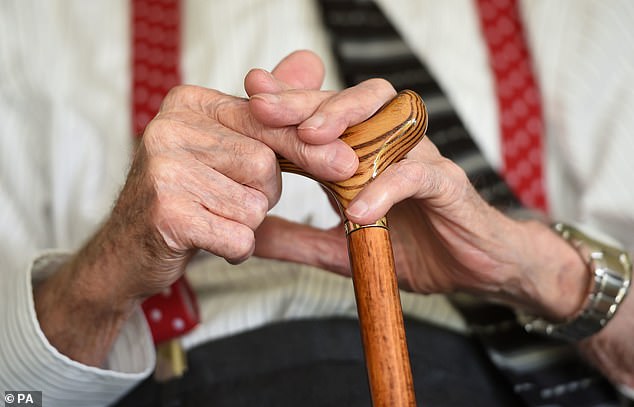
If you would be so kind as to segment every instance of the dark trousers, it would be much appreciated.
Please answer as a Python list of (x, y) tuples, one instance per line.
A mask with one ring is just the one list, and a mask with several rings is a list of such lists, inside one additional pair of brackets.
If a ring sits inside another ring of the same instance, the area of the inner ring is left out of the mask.
[[(289, 321), (275, 324), (204, 344), (187, 352), (189, 369), (181, 379), (162, 384), (157, 383), (151, 378), (142, 383), (116, 405), (120, 407), (163, 406), (167, 407), (188, 406), (259, 406), (370, 406), (371, 404), (357, 320), (337, 318)], [(522, 406), (520, 402), (474, 340), (438, 327), (407, 319), (406, 328), (418, 404), (422, 406)]]

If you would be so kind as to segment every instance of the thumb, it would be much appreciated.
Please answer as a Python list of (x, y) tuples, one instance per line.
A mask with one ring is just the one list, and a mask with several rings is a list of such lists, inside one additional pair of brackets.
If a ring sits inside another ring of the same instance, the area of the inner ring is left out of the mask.
[(304, 89), (319, 90), (324, 80), (325, 70), (322, 60), (312, 51), (300, 50), (292, 53), (287, 56), (275, 67), (271, 73), (261, 69), (253, 69), (245, 76), (244, 85), (246, 91), (249, 96), (259, 93), (277, 93), (285, 90), (294, 89)]
[(324, 230), (293, 222), (274, 216), (268, 216), (256, 231), (255, 236), (256, 245), (254, 255), (259, 257), (298, 263), (314, 266), (347, 276), (350, 275), (346, 241), (342, 225), (330, 229)]
[(309, 89), (316, 90), (320, 89), (323, 83), (325, 72), (325, 67), (320, 57), (312, 51), (304, 50), (300, 50), (292, 53), (287, 56), (273, 69), (272, 73), (278, 80), (282, 81), (292, 88), (297, 89)]

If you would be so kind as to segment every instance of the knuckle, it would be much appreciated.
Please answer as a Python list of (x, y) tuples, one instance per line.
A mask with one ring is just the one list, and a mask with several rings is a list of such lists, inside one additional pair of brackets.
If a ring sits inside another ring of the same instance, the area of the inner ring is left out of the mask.
[(391, 95), (396, 94), (396, 91), (392, 84), (388, 80), (384, 78), (372, 78), (363, 82), (365, 86), (371, 89), (375, 92), (379, 94), (389, 94)]
[(424, 168), (424, 164), (422, 163), (407, 159), (405, 159), (393, 165), (393, 167), (398, 177), (399, 181), (401, 187), (411, 187), (420, 184), (425, 177), (426, 172)]
[(457, 164), (449, 159), (445, 159), (447, 168), (448, 179), (452, 186), (454, 194), (459, 197), (464, 196), (472, 191), (474, 188), (465, 170)]
[(167, 100), (175, 99), (176, 100), (180, 99), (191, 87), (188, 85), (179, 85), (172, 87), (168, 92), (165, 98)]
[(159, 153), (173, 147), (176, 139), (181, 132), (180, 130), (181, 124), (177, 121), (173, 120), (169, 117), (159, 115), (151, 121), (146, 127), (143, 137), (143, 143), (148, 151), (151, 153)]
[(431, 165), (427, 163), (408, 159), (405, 159), (400, 162), (393, 165), (396, 174), (395, 187), (406, 195), (429, 197), (438, 197), (447, 193), (448, 182), (445, 174), (441, 171), (437, 165)]
[(215, 105), (222, 102), (225, 95), (221, 92), (215, 90), (193, 85), (177, 85), (169, 90), (162, 103), (159, 111), (162, 113), (172, 110), (182, 110), (183, 108), (202, 112), (213, 113)]
[(257, 148), (253, 153), (250, 161), (251, 165), (251, 170), (261, 178), (269, 179), (276, 171), (277, 162), (275, 154), (272, 149), (262, 146), (261, 148)]
[(267, 197), (262, 193), (257, 192), (249, 193), (249, 205), (250, 209), (249, 211), (252, 215), (252, 219), (249, 226), (254, 229), (263, 221), (269, 209), (269, 201)]
[(164, 121), (158, 117), (153, 118), (146, 126), (144, 130), (143, 138), (142, 140), (145, 145), (151, 145), (159, 140), (164, 130)]
[(260, 148), (259, 147), (252, 151), (251, 158), (245, 161), (248, 163), (248, 173), (253, 174), (248, 178), (246, 178), (246, 184), (253, 188), (248, 197), (248, 202), (256, 209), (258, 214), (265, 213), (273, 206), (279, 197), (280, 190), (279, 171), (276, 155), (274, 151), (266, 147)]
[(401, 172), (407, 183), (413, 184), (417, 190), (427, 197), (439, 198), (444, 202), (454, 202), (460, 200), (472, 186), (464, 170), (454, 162), (444, 157), (440, 157), (432, 163), (412, 161), (403, 161), (405, 167)]
[(240, 98), (228, 96), (216, 91), (212, 91), (215, 92), (215, 97), (209, 98), (201, 108), (209, 117), (226, 127), (233, 127), (228, 124), (233, 123), (238, 124), (238, 127), (247, 127), (252, 125), (251, 116), (249, 113), (249, 105), (248, 100)]
[(183, 103), (187, 96), (185, 96), (189, 93), (191, 86), (185, 85), (178, 85), (171, 88), (168, 92), (164, 98), (162, 102), (159, 110), (161, 112), (173, 109)]
[(188, 104), (193, 94), (197, 93), (201, 88), (196, 86), (190, 85), (177, 85), (170, 89), (165, 97), (161, 106), (161, 110), (163, 110), (184, 104)]
[(244, 226), (239, 226), (233, 232), (233, 237), (232, 241), (223, 257), (229, 262), (233, 264), (238, 264), (248, 259), (253, 252), (255, 247), (255, 236), (253, 230)]
[(448, 159), (443, 157), (443, 164), (447, 167), (447, 171), (451, 178), (457, 181), (464, 183), (469, 183), (468, 177), (466, 171), (456, 163)]

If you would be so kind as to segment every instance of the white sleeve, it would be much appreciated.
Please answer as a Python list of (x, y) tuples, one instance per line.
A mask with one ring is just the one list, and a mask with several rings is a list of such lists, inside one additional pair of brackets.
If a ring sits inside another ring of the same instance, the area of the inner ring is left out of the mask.
[(634, 388), (628, 387), (621, 385), (622, 386), (618, 386), (618, 389), (624, 397), (628, 400), (634, 401)]
[(37, 257), (28, 268), (21, 273), (6, 273), (0, 286), (0, 296), (3, 300), (3, 305), (0, 309), (0, 390), (19, 390), (42, 391), (44, 405), (48, 407), (63, 406), (105, 406), (115, 401), (150, 374), (155, 362), (154, 350), (149, 329), (140, 309), (135, 312), (123, 328), (108, 357), (107, 368), (102, 369), (84, 365), (73, 360), (58, 352), (49, 342), (40, 328), (35, 311), (32, 290), (32, 282), (44, 278), (58, 268), (68, 255), (50, 252)]
[[(65, 257), (59, 253), (40, 255), (45, 248), (62, 248), (70, 252), (81, 246), (109, 212), (123, 181), (131, 152), (128, 116), (129, 77), (128, 52), (128, 2), (96, 2), (74, 6), (62, 0), (49, 2), (27, 1), (0, 1), (0, 193), (0, 395), (7, 390), (43, 391), (44, 406), (102, 406), (111, 403), (148, 375), (154, 364), (153, 345), (142, 312), (135, 312), (122, 330), (109, 356), (105, 370), (86, 366), (61, 354), (50, 344), (40, 328), (35, 312), (32, 291), (32, 275), (37, 279), (53, 271)], [(85, 16), (100, 16), (87, 25)], [(88, 70), (82, 63), (87, 60), (95, 61)], [(91, 95), (98, 95), (96, 103), (87, 103)]]

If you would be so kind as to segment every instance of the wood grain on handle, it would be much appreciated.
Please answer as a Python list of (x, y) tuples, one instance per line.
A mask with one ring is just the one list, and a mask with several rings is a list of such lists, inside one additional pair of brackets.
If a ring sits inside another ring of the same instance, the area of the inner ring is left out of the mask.
[[(371, 225), (357, 225), (346, 220), (344, 211), (360, 191), (391, 164), (400, 160), (423, 138), (427, 127), (427, 111), (421, 98), (413, 91), (403, 91), (367, 120), (346, 130), (340, 139), (353, 148), (359, 159), (359, 166), (355, 174), (348, 180), (337, 182), (318, 181), (332, 193), (339, 206), (345, 221), (351, 267), (370, 389), (374, 407), (416, 407), (412, 376), (405, 335), (402, 311), (389, 232), (384, 218)], [(281, 171), (292, 172), (316, 179), (284, 158), (278, 157)]]
[[(347, 129), (342, 135), (340, 139), (353, 148), (359, 159), (359, 166), (355, 174), (347, 180), (338, 182), (327, 182), (316, 179), (324, 186), (331, 191), (341, 208), (345, 210), (353, 198), (362, 190), (364, 186), (377, 176), (391, 164), (403, 158), (424, 136), (427, 126), (427, 112), (423, 101), (415, 92), (407, 90), (401, 92), (391, 101), (384, 106), (368, 120)], [(291, 162), (279, 156), (278, 161), (282, 171), (300, 174), (315, 179), (315, 178)]]

